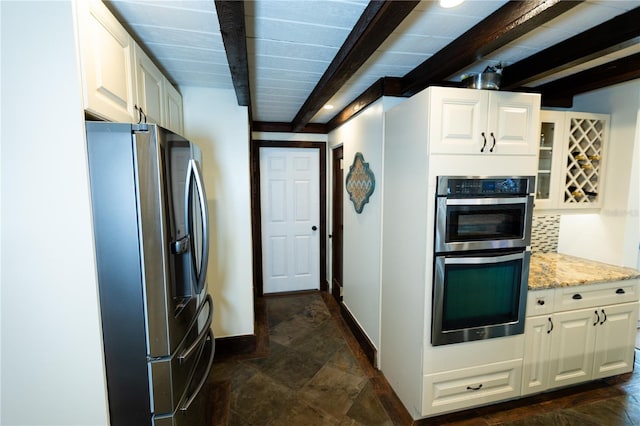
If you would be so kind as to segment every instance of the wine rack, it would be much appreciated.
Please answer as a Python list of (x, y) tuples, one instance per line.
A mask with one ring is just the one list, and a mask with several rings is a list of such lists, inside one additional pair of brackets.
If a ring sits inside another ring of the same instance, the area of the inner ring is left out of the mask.
[(568, 148), (566, 158), (565, 181), (563, 195), (564, 204), (580, 203), (585, 204), (595, 204), (599, 202), (600, 198), (603, 153), (606, 135), (607, 123), (605, 119), (597, 118), (577, 117), (571, 116), (568, 131)]

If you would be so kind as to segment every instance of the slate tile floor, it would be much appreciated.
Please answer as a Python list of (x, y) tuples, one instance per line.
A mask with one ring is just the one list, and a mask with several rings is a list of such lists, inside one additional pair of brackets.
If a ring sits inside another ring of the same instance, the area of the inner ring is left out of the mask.
[(372, 383), (345, 339), (340, 320), (332, 315), (318, 292), (298, 295), (266, 298), (269, 333), (269, 354), (264, 358), (231, 359), (215, 363), (210, 376), (216, 380), (228, 380), (230, 384), (230, 412), (228, 418), (228, 425), (393, 425), (377, 396)]
[[(327, 293), (306, 293), (302, 294), (265, 298), (267, 315), (269, 347), (262, 357), (230, 357), (215, 361), (210, 377), (213, 384), (213, 394), (227, 394), (225, 412), (216, 425), (227, 424), (232, 426), (265, 425), (269, 426), (326, 425), (354, 426), (359, 425), (412, 425), (411, 420), (382, 375), (370, 365), (341, 318), (337, 303)], [(505, 425), (509, 426), (532, 425), (594, 426), (598, 425), (640, 425), (640, 357), (636, 356), (636, 365), (633, 373), (528, 398), (418, 421), (414, 425), (449, 425), (468, 426)]]

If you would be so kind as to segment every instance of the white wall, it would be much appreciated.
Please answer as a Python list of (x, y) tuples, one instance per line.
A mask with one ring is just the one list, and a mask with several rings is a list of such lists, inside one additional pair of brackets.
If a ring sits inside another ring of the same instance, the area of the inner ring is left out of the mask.
[[(403, 99), (381, 98), (338, 128), (329, 133), (329, 148), (343, 145), (343, 178), (347, 177), (356, 152), (361, 152), (375, 178), (375, 190), (359, 215), (355, 209), (345, 188), (343, 202), (343, 302), (373, 345), (379, 349), (380, 337), (380, 272), (382, 207), (383, 143), (384, 125), (383, 112)], [(327, 199), (332, 200), (329, 193)], [(331, 258), (330, 250), (327, 257)]]
[(638, 221), (638, 198), (637, 194), (640, 190), (639, 159), (637, 128), (640, 108), (640, 80), (634, 81), (595, 91), (575, 97), (573, 111), (604, 113), (611, 115), (604, 188), (601, 189), (604, 195), (603, 207), (599, 213), (564, 214), (561, 219), (558, 251), (564, 253), (617, 265), (636, 267), (638, 260), (638, 245), (640, 241), (640, 227)]
[(69, 1), (17, 2), (1, 1), (2, 119), (1, 132), (2, 186), (1, 331), (2, 343), (1, 384), (2, 392), (0, 424), (7, 425), (107, 425), (108, 418), (90, 204), (87, 163), (78, 65), (76, 55), (72, 6)]
[(253, 334), (254, 328), (250, 180), (248, 111), (246, 107), (238, 107), (234, 90), (213, 89), (198, 87), (180, 87), (183, 98), (185, 131), (186, 137), (199, 145), (203, 155), (203, 169), (211, 226), (211, 248), (207, 275), (209, 290), (215, 305), (213, 328), (216, 337), (223, 337)]

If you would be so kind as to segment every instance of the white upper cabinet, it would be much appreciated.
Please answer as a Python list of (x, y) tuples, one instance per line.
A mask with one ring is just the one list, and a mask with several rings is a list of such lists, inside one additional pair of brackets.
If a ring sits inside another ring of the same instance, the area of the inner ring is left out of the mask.
[(101, 1), (76, 1), (77, 6), (80, 49), (80, 57), (82, 66), (83, 96), (85, 110), (101, 118), (116, 121), (130, 122), (135, 118), (134, 103), (134, 88), (133, 47), (135, 43), (126, 31), (107, 9)]
[(137, 86), (137, 98), (136, 103), (137, 107), (142, 109), (144, 115), (142, 119), (143, 122), (153, 123), (164, 125), (165, 107), (165, 91), (164, 76), (158, 68), (137, 44), (135, 47), (135, 70)]
[(609, 115), (576, 112), (542, 111), (538, 152), (538, 170), (535, 209), (592, 209), (601, 207), (603, 198), (602, 194), (608, 138)]
[(165, 79), (164, 81), (165, 89), (165, 97), (166, 101), (165, 110), (165, 118), (164, 125), (169, 129), (179, 134), (183, 134), (183, 112), (182, 97), (180, 93), (173, 87), (169, 81)]
[(535, 94), (503, 92), (469, 89), (431, 87), (431, 104), (432, 108), (431, 125), (431, 153), (436, 154), (518, 155), (535, 155), (537, 147), (540, 103), (540, 96)]
[(560, 187), (559, 183), (562, 175), (562, 150), (564, 138), (564, 113), (543, 110), (541, 113), (541, 124), (538, 151), (538, 171), (536, 181), (536, 192), (535, 209), (542, 209), (557, 208), (558, 204)]
[(183, 133), (183, 112), (182, 97), (144, 51), (127, 32), (100, 0), (79, 0), (74, 3), (77, 10), (80, 57), (82, 72), (84, 109), (92, 115), (105, 120), (117, 122), (146, 122), (159, 124), (179, 134)]

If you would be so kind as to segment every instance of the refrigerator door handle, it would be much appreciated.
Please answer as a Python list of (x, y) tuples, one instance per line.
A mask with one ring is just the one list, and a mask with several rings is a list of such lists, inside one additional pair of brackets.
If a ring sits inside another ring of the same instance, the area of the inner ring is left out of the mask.
[(209, 304), (209, 309), (206, 324), (202, 331), (191, 345), (187, 348), (182, 351), (178, 357), (179, 362), (181, 363), (190, 358), (192, 354), (196, 351), (200, 344), (207, 335), (207, 333), (210, 328), (212, 322), (213, 314), (213, 305), (211, 296), (207, 294), (205, 301), (201, 305), (196, 313), (192, 322), (189, 327), (189, 331), (194, 325), (196, 325), (199, 317), (205, 305)]
[(172, 254), (182, 254), (186, 253), (189, 249), (190, 243), (190, 239), (189, 235), (186, 236), (172, 243), (171, 248)]
[[(191, 395), (187, 397), (184, 403), (180, 407), (180, 411), (187, 411), (192, 403), (195, 399), (205, 384), (209, 375), (212, 365), (214, 357), (215, 349), (215, 342), (212, 331), (209, 329), (206, 336), (211, 340), (212, 344), (212, 349), (209, 358), (206, 370), (202, 376), (198, 384)], [(202, 351), (200, 351), (200, 356), (202, 355)], [(204, 346), (201, 348), (204, 349)]]
[[(186, 219), (187, 234), (191, 234), (191, 205), (190, 201), (192, 176), (196, 185), (202, 217), (201, 219), (203, 234), (202, 248), (200, 264), (200, 272), (197, 276), (196, 293), (200, 293), (204, 287), (206, 279), (206, 274), (208, 265), (209, 241), (209, 225), (207, 200), (199, 165), (195, 159), (189, 160), (188, 173), (187, 188), (185, 200), (186, 206)], [(196, 257), (192, 255), (192, 268), (197, 272)], [(191, 238), (191, 248), (195, 249), (195, 238)]]

